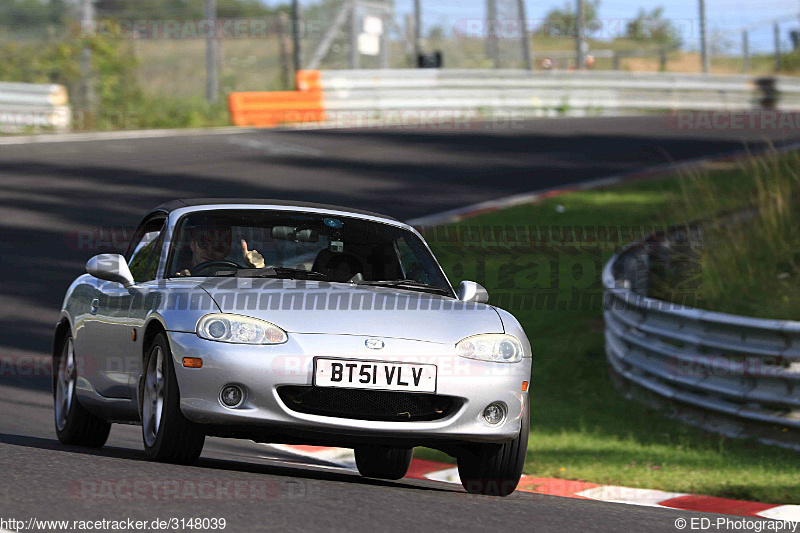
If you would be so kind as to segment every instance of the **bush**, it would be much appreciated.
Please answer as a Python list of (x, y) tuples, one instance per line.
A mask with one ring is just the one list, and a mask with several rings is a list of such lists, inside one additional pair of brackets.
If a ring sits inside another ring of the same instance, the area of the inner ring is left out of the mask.
[[(28, 44), (7, 43), (0, 45), (0, 54), (4, 59), (0, 64), (0, 80), (7, 81), (35, 83), (55, 83), (65, 85), (69, 92), (74, 114), (73, 126), (75, 130), (204, 127), (230, 124), (225, 102), (210, 104), (201, 99), (180, 99), (152, 96), (143, 92), (136, 78), (137, 60), (129, 44), (118, 40), (98, 38), (84, 39), (73, 39), (63, 42)], [(84, 44), (92, 51), (92, 58), (98, 102), (96, 112), (85, 109), (80, 100), (80, 75), (79, 62)]]
[[(701, 213), (703, 218), (709, 219), (726, 212), (752, 209), (752, 214), (736, 222), (725, 218), (705, 225), (703, 250), (701, 262), (702, 281), (699, 293), (699, 306), (711, 310), (758, 317), (796, 320), (800, 314), (800, 221), (798, 194), (800, 190), (800, 151), (785, 155), (771, 154), (746, 160), (735, 172), (728, 173), (729, 179), (723, 181), (713, 172), (693, 172), (682, 179), (682, 195), (676, 206), (676, 212)], [(670, 299), (670, 293), (658, 287), (670, 286), (671, 280), (657, 280), (652, 296), (664, 299)]]

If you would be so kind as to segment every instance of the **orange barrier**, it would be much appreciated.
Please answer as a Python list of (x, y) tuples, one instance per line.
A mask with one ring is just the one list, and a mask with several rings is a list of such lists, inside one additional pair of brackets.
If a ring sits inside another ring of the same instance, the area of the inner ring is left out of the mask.
[(299, 70), (296, 75), (296, 87), (301, 91), (322, 90), (321, 79), (321, 71), (317, 70)]
[(310, 122), (319, 122), (325, 120), (325, 113), (319, 71), (298, 71), (297, 76), (297, 86), (302, 90), (294, 91), (247, 92), (234, 92), (229, 95), (229, 105), (232, 121), (236, 126), (247, 126), (272, 127), (287, 123)]

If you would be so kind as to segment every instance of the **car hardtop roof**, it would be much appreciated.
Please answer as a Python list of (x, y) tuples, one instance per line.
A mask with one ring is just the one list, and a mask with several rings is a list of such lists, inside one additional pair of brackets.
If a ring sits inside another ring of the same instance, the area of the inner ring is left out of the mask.
[(151, 212), (171, 212), (175, 210), (188, 207), (211, 206), (217, 205), (221, 208), (232, 205), (260, 205), (266, 208), (274, 206), (321, 209), (353, 214), (371, 216), (399, 222), (396, 218), (386, 215), (369, 211), (339, 206), (317, 203), (281, 200), (267, 199), (216, 198), (195, 198), (193, 199), (177, 199), (163, 204), (153, 209)]

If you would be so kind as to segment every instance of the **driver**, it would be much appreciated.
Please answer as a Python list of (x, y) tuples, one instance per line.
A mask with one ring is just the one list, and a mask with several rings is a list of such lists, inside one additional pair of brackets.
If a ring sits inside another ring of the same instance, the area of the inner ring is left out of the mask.
[[(191, 236), (189, 246), (191, 253), (190, 266), (176, 273), (178, 277), (192, 276), (194, 268), (200, 265), (211, 262), (225, 261), (232, 248), (232, 231), (230, 226), (198, 226), (191, 229)], [(262, 268), (266, 265), (263, 256), (256, 250), (249, 250), (246, 240), (242, 239), (240, 243), (243, 261), (247, 268)]]

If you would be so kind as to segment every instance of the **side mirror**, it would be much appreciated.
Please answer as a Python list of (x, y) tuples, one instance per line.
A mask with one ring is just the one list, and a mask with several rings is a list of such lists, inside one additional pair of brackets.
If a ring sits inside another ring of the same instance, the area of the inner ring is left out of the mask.
[(462, 281), (459, 286), (457, 292), (458, 299), (465, 302), (483, 303), (487, 303), (489, 299), (488, 291), (482, 286), (476, 282), (472, 281)]
[(103, 280), (121, 283), (125, 287), (132, 287), (135, 283), (127, 262), (124, 257), (118, 254), (101, 254), (93, 257), (86, 263), (86, 270), (90, 275)]

